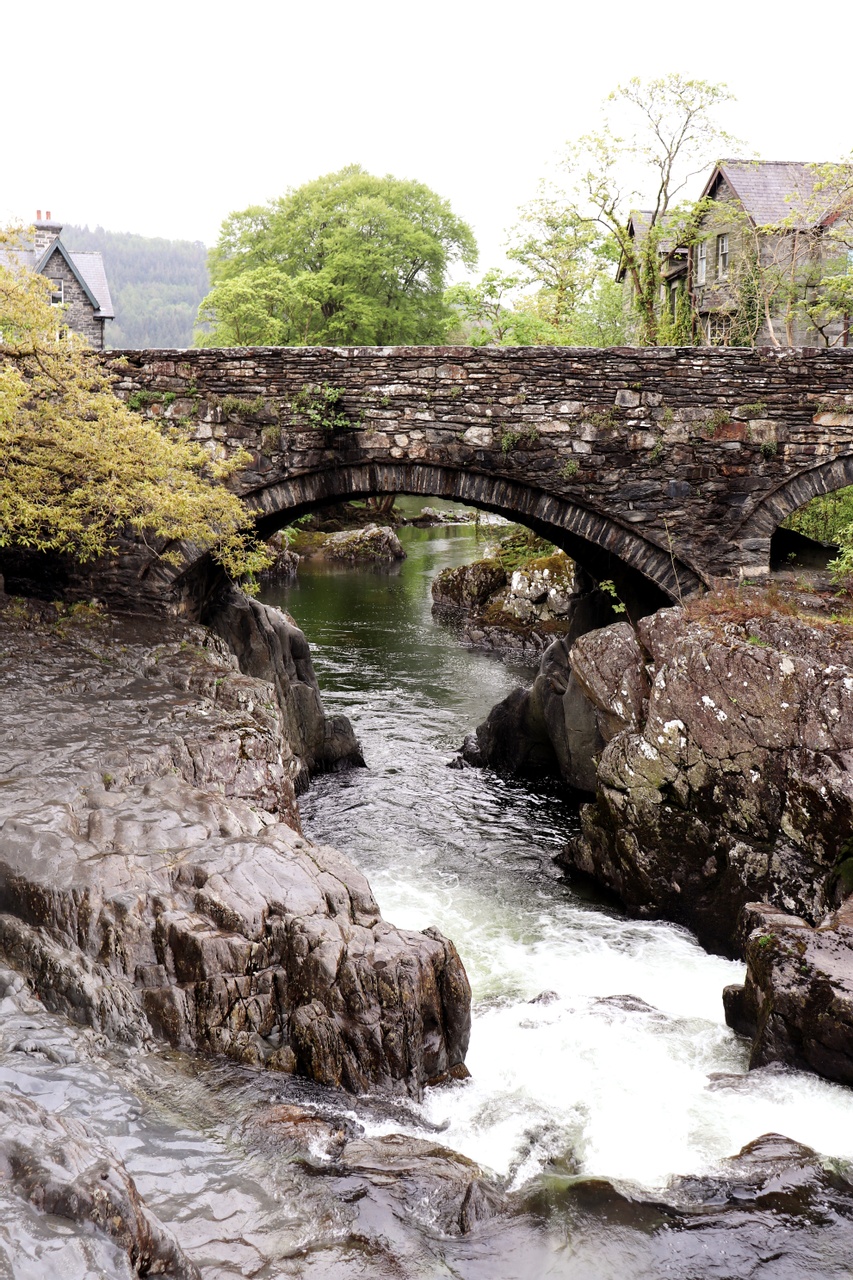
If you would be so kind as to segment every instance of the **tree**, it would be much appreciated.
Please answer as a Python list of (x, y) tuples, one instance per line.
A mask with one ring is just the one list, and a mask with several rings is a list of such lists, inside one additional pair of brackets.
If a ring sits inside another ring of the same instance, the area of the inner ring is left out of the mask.
[(267, 553), (254, 544), (248, 514), (238, 498), (219, 482), (244, 459), (215, 463), (202, 447), (175, 428), (169, 433), (140, 418), (114, 393), (109, 376), (78, 336), (62, 330), (60, 309), (50, 304), (51, 286), (47, 280), (14, 263), (20, 236), (0, 231), (4, 265), (0, 262), (0, 547), (16, 546), (69, 554), (83, 561), (114, 550), (115, 535), (125, 529), (163, 548), (183, 540), (211, 553), (233, 577), (251, 574), (268, 563)]
[(508, 274), (491, 268), (477, 283), (464, 282), (451, 287), (446, 294), (447, 303), (454, 309), (461, 324), (455, 336), (460, 341), (475, 346), (495, 345), (504, 346), (560, 345), (560, 331), (547, 318), (537, 315), (535, 311), (524, 306), (517, 296), (524, 283), (522, 276)]
[[(564, 164), (574, 185), (568, 213), (602, 228), (618, 249), (624, 272), (630, 282), (637, 321), (637, 337), (641, 345), (657, 345), (659, 338), (660, 253), (665, 241), (680, 242), (687, 229), (683, 224), (689, 217), (674, 203), (689, 181), (717, 157), (720, 147), (733, 141), (714, 121), (715, 111), (732, 96), (724, 86), (688, 79), (676, 73), (644, 83), (636, 78), (617, 88), (606, 101), (602, 129), (581, 138), (570, 148)], [(644, 204), (641, 234), (630, 235), (629, 214)]]
[(366, 345), (440, 343), (453, 317), (444, 297), (447, 269), (456, 260), (473, 267), (477, 250), (471, 229), (454, 215), (448, 203), (421, 183), (367, 174), (359, 165), (314, 180), (276, 200), (228, 216), (209, 259), (213, 288), (200, 307), (198, 341), (204, 345)]
[(507, 254), (521, 269), (511, 274), (492, 269), (477, 283), (456, 285), (446, 295), (462, 319), (460, 339), (476, 345), (548, 345), (593, 346), (618, 345), (626, 340), (626, 319), (622, 290), (612, 279), (618, 255), (611, 239), (589, 219), (581, 218), (568, 207), (565, 194), (543, 183), (536, 198), (519, 210), (519, 222), (512, 228)]
[(608, 239), (596, 224), (586, 218), (582, 218), (568, 205), (565, 193), (542, 183), (537, 197), (519, 210), (519, 221), (512, 230), (507, 256), (522, 267), (526, 284), (536, 286), (536, 312), (557, 329), (566, 329), (606, 276), (614, 274), (615, 258)]

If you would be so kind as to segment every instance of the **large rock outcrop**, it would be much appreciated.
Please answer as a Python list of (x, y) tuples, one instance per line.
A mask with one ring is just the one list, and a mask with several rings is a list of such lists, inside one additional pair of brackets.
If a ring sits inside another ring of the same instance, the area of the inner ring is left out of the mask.
[[(104, 620), (6, 600), (0, 618), (4, 659), (0, 692), (0, 774), (0, 951), (32, 982), (47, 1005), (132, 1044), (153, 1036), (353, 1090), (376, 1088), (418, 1095), (427, 1082), (462, 1068), (468, 1038), (470, 990), (455, 948), (438, 933), (400, 931), (383, 921), (365, 878), (335, 850), (313, 846), (299, 831), (294, 789), (304, 763), (289, 746), (279, 691), (264, 680), (242, 673), (227, 647), (206, 629), (139, 619)], [(249, 612), (270, 624), (269, 644), (292, 638), (289, 625)]]
[[(469, 647), (534, 658), (542, 654), (556, 638), (573, 638), (577, 633), (575, 620), (579, 607), (584, 610), (595, 585), (592, 579), (561, 550), (528, 559), (509, 572), (497, 555), (440, 572), (432, 582), (433, 614), (440, 620), (461, 626), (462, 641)], [(608, 606), (602, 624), (614, 617), (609, 598), (601, 597)]]
[(202, 616), (205, 624), (225, 641), (238, 660), (241, 672), (272, 685), (282, 720), (282, 735), (292, 753), (293, 782), (297, 795), (304, 790), (314, 773), (336, 771), (364, 763), (360, 748), (349, 721), (343, 716), (326, 716), (307, 640), (290, 616), (229, 587), (214, 597)]
[(707, 946), (730, 954), (735, 949), (738, 912), (749, 901), (764, 901), (817, 923), (844, 897), (843, 866), (853, 822), (853, 646), (839, 627), (821, 628), (746, 602), (666, 610), (639, 622), (635, 639), (621, 626), (584, 636), (574, 646), (570, 663), (581, 692), (595, 710), (598, 728), (606, 742), (599, 761), (596, 800), (582, 811), (582, 836), (570, 844), (563, 861), (614, 891), (628, 908), (642, 915), (660, 915), (692, 927)]
[[(829, 1280), (849, 1271), (850, 1243), (853, 1232), (853, 1186), (848, 1169), (822, 1159), (816, 1152), (781, 1135), (770, 1133), (760, 1136), (709, 1174), (675, 1177), (656, 1195), (620, 1190), (604, 1179), (546, 1177), (525, 1194), (533, 1214), (562, 1211), (575, 1248), (590, 1264), (577, 1275), (684, 1280)], [(583, 1253), (583, 1239), (590, 1221), (608, 1225), (589, 1252)]]

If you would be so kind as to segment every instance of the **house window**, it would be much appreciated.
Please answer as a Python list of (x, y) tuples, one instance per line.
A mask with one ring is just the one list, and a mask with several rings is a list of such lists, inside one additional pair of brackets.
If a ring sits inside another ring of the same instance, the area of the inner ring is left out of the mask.
[(64, 305), (64, 283), (62, 280), (50, 279), (51, 289), (51, 296), (50, 300), (52, 305)]
[(722, 234), (717, 236), (717, 275), (718, 279), (724, 279), (728, 276), (729, 260), (729, 238), (728, 234)]
[(732, 330), (732, 317), (724, 313), (712, 313), (707, 316), (705, 325), (708, 344), (714, 346), (727, 346), (731, 344)]
[(700, 242), (697, 247), (696, 270), (696, 281), (697, 286), (703, 286), (706, 282), (707, 252), (707, 242)]

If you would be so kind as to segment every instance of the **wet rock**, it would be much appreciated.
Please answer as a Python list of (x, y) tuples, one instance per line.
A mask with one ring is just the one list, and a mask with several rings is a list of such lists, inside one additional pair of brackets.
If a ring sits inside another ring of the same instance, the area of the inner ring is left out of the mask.
[(448, 1235), (465, 1234), (477, 1225), (507, 1210), (506, 1199), (482, 1168), (464, 1156), (440, 1145), (403, 1135), (394, 1134), (377, 1138), (358, 1138), (346, 1143), (338, 1160), (339, 1167), (349, 1175), (391, 1197), (404, 1213)]
[[(576, 632), (572, 622), (580, 598), (587, 597), (594, 587), (592, 581), (564, 552), (556, 551), (549, 555), (531, 559), (508, 574), (497, 557), (486, 558), (468, 565), (442, 571), (432, 583), (433, 613), (438, 619), (461, 628), (461, 639), (466, 646), (534, 660), (544, 652), (556, 637), (574, 636)], [(608, 608), (606, 621), (614, 615)]]
[(413, 526), (430, 527), (473, 523), (475, 518), (472, 512), (447, 509), (440, 510), (430, 506), (425, 506), (410, 522)]
[(321, 551), (325, 559), (350, 563), (387, 562), (404, 559), (406, 554), (394, 530), (388, 526), (379, 526), (371, 523), (360, 529), (343, 531), (327, 535)]
[(570, 599), (576, 592), (574, 563), (563, 552), (557, 552), (552, 555), (531, 561), (513, 571), (504, 605), (504, 611), (524, 623), (534, 623), (566, 618), (571, 612)]
[(685, 1280), (824, 1280), (846, 1274), (853, 1231), (853, 1185), (847, 1173), (824, 1163), (814, 1151), (780, 1135), (768, 1134), (747, 1145), (736, 1157), (722, 1162), (717, 1171), (705, 1176), (674, 1178), (659, 1195), (630, 1194), (601, 1178), (543, 1177), (520, 1196), (522, 1207), (537, 1215), (563, 1214), (576, 1247), (593, 1222), (601, 1224), (606, 1231), (594, 1239), (595, 1274), (624, 1275), (649, 1280), (665, 1275)]
[(746, 933), (745, 954), (748, 968), (745, 985), (725, 988), (724, 999), (727, 1020), (734, 1029), (754, 1040), (749, 1064), (753, 1067), (776, 1063), (813, 1071), (827, 1079), (853, 1086), (853, 897), (848, 900), (816, 927), (777, 908), (753, 904), (746, 906), (740, 928)]
[(365, 878), (335, 850), (303, 839), (291, 798), (283, 810), (281, 794), (296, 773), (272, 686), (241, 673), (222, 643), (201, 628), (171, 628), (168, 643), (149, 649), (140, 642), (146, 624), (135, 619), (76, 634), (20, 633), (6, 621), (0, 711), (7, 736), (0, 742), (0, 950), (34, 984), (47, 1006), (129, 1044), (143, 1044), (152, 1036), (355, 1091), (378, 1089), (418, 1096), (426, 1083), (462, 1065), (470, 1028), (470, 990), (458, 954), (441, 933), (400, 931), (383, 920)]
[(729, 954), (737, 951), (736, 923), (740, 909), (749, 901), (764, 900), (817, 924), (839, 902), (844, 880), (845, 840), (853, 825), (853, 647), (839, 629), (820, 629), (796, 619), (768, 613), (712, 613), (696, 617), (671, 608), (639, 622), (634, 640), (621, 624), (580, 640), (572, 654), (573, 671), (595, 712), (605, 745), (600, 758), (595, 802), (582, 812), (582, 837), (570, 843), (561, 861), (617, 894), (624, 905), (639, 914), (664, 916), (695, 929), (704, 945)]
[(443, 569), (432, 582), (431, 591), (434, 604), (446, 609), (455, 609), (467, 612), (481, 608), (499, 591), (506, 587), (507, 575), (499, 559), (486, 558), (460, 567)]
[(296, 1105), (281, 1103), (262, 1108), (253, 1114), (243, 1130), (243, 1136), (253, 1147), (270, 1150), (279, 1155), (292, 1156), (296, 1155), (323, 1160), (339, 1159), (347, 1140), (353, 1137), (355, 1126), (345, 1119), (328, 1120), (312, 1111)]
[(596, 761), (605, 744), (596, 707), (586, 694), (573, 669), (573, 648), (580, 637), (613, 619), (612, 600), (604, 593), (594, 588), (588, 592), (572, 596), (565, 621), (566, 634), (552, 642), (542, 655), (538, 673), (530, 689), (517, 689), (493, 708), (485, 722), (477, 727), (474, 740), (467, 739), (462, 753), (471, 763), (484, 764), (499, 771), (526, 775), (555, 774), (580, 791), (594, 792), (596, 783)]
[(292, 581), (297, 575), (300, 558), (297, 552), (292, 549), (281, 533), (276, 533), (268, 540), (267, 545), (274, 556), (274, 563), (260, 575), (264, 581)]
[(339, 715), (329, 717), (324, 710), (308, 644), (304, 635), (289, 615), (229, 588), (209, 603), (204, 614), (204, 623), (225, 641), (236, 657), (242, 673), (272, 684), (282, 719), (282, 735), (288, 744), (294, 763), (292, 780), (297, 795), (304, 790), (313, 773), (335, 771), (365, 764), (359, 744), (347, 718)]
[(168, 1276), (179, 1280), (200, 1280), (200, 1271), (184, 1254), (174, 1235), (149, 1211), (121, 1160), (78, 1121), (45, 1110), (34, 1100), (0, 1091), (0, 1178), (40, 1211), (79, 1223), (88, 1223), (109, 1237), (126, 1255), (135, 1276)]

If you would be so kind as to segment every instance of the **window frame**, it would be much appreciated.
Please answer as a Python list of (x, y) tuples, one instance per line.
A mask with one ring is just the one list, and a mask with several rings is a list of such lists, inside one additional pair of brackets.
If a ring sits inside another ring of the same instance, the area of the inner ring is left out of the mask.
[(729, 245), (729, 233), (720, 233), (717, 237), (717, 279), (722, 280), (727, 279), (729, 271), (729, 260), (730, 256)]
[(51, 286), (51, 296), (50, 301), (53, 306), (65, 306), (64, 289), (64, 280), (50, 278), (49, 282)]
[(707, 241), (700, 241), (697, 246), (696, 267), (696, 280), (695, 282), (697, 286), (705, 286), (707, 278)]

